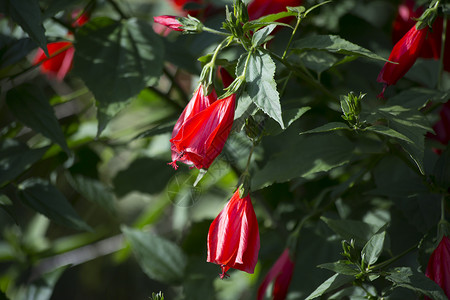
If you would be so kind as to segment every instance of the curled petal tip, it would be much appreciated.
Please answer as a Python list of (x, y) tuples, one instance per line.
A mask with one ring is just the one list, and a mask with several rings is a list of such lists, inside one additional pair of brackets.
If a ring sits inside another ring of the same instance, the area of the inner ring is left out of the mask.
[(176, 161), (173, 161), (167, 164), (170, 165), (176, 170), (178, 169), (178, 167), (176, 163)]

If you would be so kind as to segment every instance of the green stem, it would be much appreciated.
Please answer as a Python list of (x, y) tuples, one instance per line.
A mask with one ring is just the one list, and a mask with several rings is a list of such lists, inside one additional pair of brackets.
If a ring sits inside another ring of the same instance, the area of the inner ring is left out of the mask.
[(282, 56), (282, 59), (285, 59), (286, 56), (291, 44), (295, 34), (298, 28), (301, 21), (301, 17), (299, 16), (297, 16), (297, 21), (295, 26), (292, 32), (288, 43), (284, 52)]
[(444, 15), (443, 26), (442, 34), (441, 39), (440, 59), (439, 67), (438, 82), (437, 84), (438, 90), (441, 90), (442, 86), (443, 68), (444, 64), (443, 59), (444, 61), (445, 43), (446, 39), (447, 23), (447, 15)]
[(120, 15), (121, 19), (128, 19), (127, 15), (125, 14), (114, 0), (107, 0), (113, 7), (116, 12)]
[(205, 26), (203, 28), (202, 26), (203, 31), (209, 32), (215, 34), (229, 37), (230, 35), (227, 33), (216, 30)]
[(401, 258), (410, 252), (418, 248), (418, 244), (416, 244), (414, 245), (398, 255), (381, 263), (369, 267), (372, 271), (379, 270), (385, 267)]

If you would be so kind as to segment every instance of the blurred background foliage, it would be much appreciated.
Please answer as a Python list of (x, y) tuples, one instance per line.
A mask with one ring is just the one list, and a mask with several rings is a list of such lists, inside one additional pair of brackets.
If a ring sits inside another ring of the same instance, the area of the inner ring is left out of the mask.
[[(6, 0), (0, 7), (0, 225), (0, 299), (149, 299), (152, 293), (162, 291), (166, 299), (252, 299), (265, 275), (285, 247), (288, 235), (304, 217), (308, 217), (300, 233), (295, 270), (288, 299), (304, 299), (334, 273), (316, 266), (341, 259), (341, 240), (355, 239), (361, 249), (371, 236), (388, 223), (387, 236), (380, 259), (386, 260), (421, 242), (421, 246), (392, 264), (425, 271), (441, 215), (441, 197), (449, 186), (448, 147), (424, 137), (438, 119), (440, 103), (447, 101), (450, 85), (449, 74), (444, 72), (441, 89), (437, 90), (437, 61), (420, 59), (402, 81), (388, 89), (386, 104), (375, 97), (383, 87), (375, 80), (385, 61), (350, 54), (316, 49), (295, 52), (288, 57), (294, 67), (303, 64), (328, 93), (292, 74), (278, 62), (275, 78), (281, 97), (285, 130), (259, 112), (252, 114), (256, 121), (263, 120), (266, 134), (252, 157), (252, 197), (260, 228), (261, 242), (259, 261), (254, 274), (230, 271), (231, 279), (219, 280), (219, 267), (206, 262), (206, 238), (210, 224), (231, 196), (249, 155), (251, 143), (237, 124), (222, 153), (196, 187), (192, 186), (199, 171), (182, 166), (176, 171), (169, 167), (171, 130), (197, 84), (202, 65), (197, 58), (212, 52), (221, 38), (206, 32), (198, 35), (183, 35), (172, 31), (163, 38), (153, 23), (153, 16), (179, 14), (168, 1), (150, 0), (50, 0), (30, 1)], [(313, 11), (301, 24), (295, 39), (326, 35), (336, 35), (387, 59), (392, 48), (391, 31), (400, 1), (340, 0), (325, 5)], [(75, 49), (73, 68), (62, 81), (44, 75), (31, 63), (39, 45), (62, 40), (73, 41)], [(339, 96), (364, 93), (362, 115), (371, 124), (387, 124), (414, 142), (393, 136), (354, 131), (343, 122)], [(283, 27), (267, 47), (275, 53), (283, 53), (292, 31)], [(220, 54), (221, 63), (232, 70), (243, 50), (238, 47), (230, 47)], [(368, 293), (356, 284), (343, 290), (334, 298), (362, 299)], [(72, 12), (82, 10), (90, 13), (88, 23), (76, 29), (71, 26)], [(413, 299), (417, 289), (396, 289), (385, 293), (391, 299)], [(204, 21), (208, 27), (220, 29), (225, 11), (220, 11)], [(300, 134), (332, 122), (340, 122), (348, 128), (329, 128), (318, 133)], [(364, 288), (384, 292), (390, 285), (385, 280)], [(215, 7), (232, 5), (231, 1), (214, 0)], [(308, 8), (322, 1), (304, 1), (303, 5)], [(358, 241), (357, 228), (368, 228)], [(418, 110), (432, 100), (424, 114)], [(443, 152), (440, 157), (434, 152), (437, 147)], [(399, 105), (405, 110), (395, 111), (395, 105)]]

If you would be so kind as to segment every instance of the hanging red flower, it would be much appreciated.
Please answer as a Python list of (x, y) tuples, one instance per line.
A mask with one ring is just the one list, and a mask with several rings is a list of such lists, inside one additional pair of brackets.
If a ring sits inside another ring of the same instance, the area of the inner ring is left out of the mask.
[(199, 169), (208, 169), (216, 157), (221, 153), (232, 127), (234, 116), (236, 97), (233, 93), (233, 95), (216, 101), (209, 106), (197, 113), (190, 116), (183, 116), (184, 120), (179, 120), (174, 131), (178, 130), (171, 139), (172, 159), (171, 165), (177, 170), (176, 160), (177, 161), (192, 165)]
[(447, 236), (443, 236), (443, 237), (436, 249), (433, 252), (430, 257), (425, 275), (437, 283), (442, 289), (446, 295), (450, 298), (450, 240)]
[(260, 245), (259, 231), (256, 217), (249, 194), (241, 200), (238, 189), (231, 198), (224, 208), (214, 220), (210, 226), (207, 241), (208, 254), (207, 255), (207, 261), (217, 264), (221, 267), (222, 271), (220, 278), (230, 277), (226, 272), (231, 268), (238, 269), (252, 274), (257, 262)]
[(290, 283), (293, 273), (295, 265), (290, 256), (289, 249), (290, 248), (286, 248), (278, 259), (269, 271), (265, 278), (261, 284), (258, 290), (257, 300), (261, 300), (263, 299), (268, 286), (273, 280), (274, 282), (272, 293), (273, 300), (284, 300), (286, 297)]
[[(428, 27), (419, 30), (418, 31), (414, 25), (394, 47), (389, 57), (389, 61), (393, 62), (397, 62), (397, 64), (386, 62), (378, 76), (377, 81), (385, 84), (385, 86), (396, 84), (399, 79), (405, 75), (415, 62), (419, 55), (427, 35)], [(382, 97), (384, 92), (384, 88), (380, 96)]]
[(75, 50), (71, 42), (55, 42), (47, 44), (48, 52), (50, 56), (48, 58), (45, 54), (43, 50), (39, 48), (33, 61), (33, 65), (40, 64), (40, 68), (41, 72), (47, 74), (51, 78), (55, 78), (60, 81), (62, 81), (66, 75), (71, 69)]

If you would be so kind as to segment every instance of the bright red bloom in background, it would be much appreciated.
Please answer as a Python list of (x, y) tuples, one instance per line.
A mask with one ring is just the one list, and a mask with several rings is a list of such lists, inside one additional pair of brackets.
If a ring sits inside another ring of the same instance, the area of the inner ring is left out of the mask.
[(295, 266), (294, 262), (290, 258), (289, 248), (286, 248), (278, 259), (269, 271), (264, 280), (260, 286), (258, 290), (257, 300), (262, 300), (264, 296), (269, 283), (275, 280), (273, 287), (272, 294), (273, 300), (284, 300), (286, 297)]
[(442, 289), (446, 295), (450, 298), (450, 240), (447, 236), (443, 236), (443, 237), (436, 249), (433, 252), (430, 257), (425, 275), (437, 283)]
[(161, 16), (154, 17), (154, 22), (165, 26), (173, 30), (178, 31), (182, 31), (184, 30), (180, 27), (184, 26), (178, 21), (176, 16), (163, 15)]
[[(293, 7), (300, 6), (302, 2), (301, 0), (254, 0), (249, 3), (248, 8), (248, 14), (250, 20), (254, 20), (266, 15), (273, 14), (281, 12), (286, 11), (286, 7), (289, 6)], [(285, 17), (276, 21), (283, 23), (289, 23), (296, 18), (294, 17)], [(280, 26), (277, 26), (276, 30), (280, 28)]]
[(40, 68), (41, 72), (46, 74), (50, 77), (62, 81), (66, 75), (72, 67), (73, 58), (75, 50), (71, 42), (55, 42), (47, 44), (47, 48), (50, 56), (48, 59), (47, 57), (42, 49), (39, 48), (33, 61), (34, 66), (41, 63)]
[(238, 269), (252, 274), (257, 262), (260, 245), (259, 231), (256, 217), (249, 194), (241, 200), (239, 193), (239, 189), (233, 195), (225, 207), (214, 220), (210, 226), (207, 242), (208, 253), (207, 257), (207, 261), (217, 264), (221, 267), (222, 271), (220, 278), (228, 277), (227, 271), (231, 268)]
[(236, 97), (234, 94), (226, 98), (218, 100), (203, 110), (191, 116), (180, 122), (177, 127), (178, 132), (173, 137), (170, 141), (172, 143), (171, 147), (172, 151), (172, 161), (171, 165), (176, 169), (176, 161), (180, 161), (188, 164), (192, 164), (199, 169), (208, 169), (214, 160), (221, 152), (229, 135), (233, 123)]
[[(417, 59), (424, 44), (428, 30), (428, 26), (418, 31), (414, 25), (393, 48), (389, 57), (389, 61), (396, 62), (399, 64), (394, 64), (387, 61), (379, 74), (377, 80), (378, 82), (385, 83), (385, 86), (396, 84), (397, 81), (406, 74), (406, 72), (410, 69)], [(382, 96), (384, 89), (381, 95)]]

